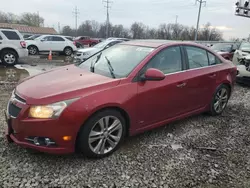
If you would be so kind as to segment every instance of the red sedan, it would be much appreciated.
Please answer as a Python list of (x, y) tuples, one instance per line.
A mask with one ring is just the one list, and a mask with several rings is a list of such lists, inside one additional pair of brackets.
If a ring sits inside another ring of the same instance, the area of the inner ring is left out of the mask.
[(204, 112), (208, 112), (212, 115), (219, 115), (225, 109), (233, 89), (237, 71), (234, 65), (206, 47), (192, 43), (183, 43), (163, 41), (140, 40), (127, 42), (116, 45), (93, 56), (80, 65), (71, 65), (58, 68), (26, 79), (16, 87), (9, 102), (6, 116), (8, 124), (7, 139), (27, 148), (32, 148), (44, 152), (60, 154), (61, 153), (70, 153), (78, 150), (89, 157), (104, 157), (115, 151), (121, 144), (125, 137), (161, 126), (173, 121)]

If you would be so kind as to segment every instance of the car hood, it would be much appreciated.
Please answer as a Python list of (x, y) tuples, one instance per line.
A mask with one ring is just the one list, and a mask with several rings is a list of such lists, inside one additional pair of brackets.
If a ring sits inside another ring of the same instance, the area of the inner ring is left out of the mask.
[[(113, 87), (119, 84), (119, 80), (110, 78), (90, 72), (75, 66), (76, 65), (70, 65), (48, 71), (26, 79), (17, 86), (16, 90), (17, 94), (24, 98), (28, 104), (47, 104), (72, 98), (80, 97), (96, 90), (100, 91), (102, 89), (109, 87)], [(56, 96), (56, 101), (54, 100)]]

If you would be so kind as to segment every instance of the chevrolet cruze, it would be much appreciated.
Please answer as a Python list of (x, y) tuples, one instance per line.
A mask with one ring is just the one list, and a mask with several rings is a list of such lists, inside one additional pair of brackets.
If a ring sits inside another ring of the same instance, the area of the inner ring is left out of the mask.
[(10, 141), (27, 148), (32, 148), (44, 152), (58, 154), (70, 153), (79, 151), (89, 157), (101, 158), (106, 156), (118, 149), (125, 137), (137, 134), (195, 114), (208, 112), (212, 115), (218, 115), (222, 113), (226, 106), (233, 90), (237, 69), (231, 62), (224, 59), (209, 48), (193, 43), (153, 40), (138, 40), (119, 44), (94, 55), (79, 65), (69, 65), (58, 68), (27, 78), (17, 85), (9, 101), (6, 113), (8, 128), (6, 138)]

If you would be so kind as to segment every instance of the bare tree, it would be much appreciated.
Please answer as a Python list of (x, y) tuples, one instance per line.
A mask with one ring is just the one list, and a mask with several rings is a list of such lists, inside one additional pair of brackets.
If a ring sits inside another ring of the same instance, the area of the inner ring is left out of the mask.
[(146, 26), (142, 23), (140, 22), (136, 22), (132, 24), (131, 27), (132, 38), (135, 39), (141, 39), (145, 38), (145, 30)]
[(39, 26), (44, 24), (44, 18), (40, 17), (38, 14), (34, 13), (23, 13), (20, 18), (20, 22), (19, 23), (31, 26), (35, 26), (39, 27)]

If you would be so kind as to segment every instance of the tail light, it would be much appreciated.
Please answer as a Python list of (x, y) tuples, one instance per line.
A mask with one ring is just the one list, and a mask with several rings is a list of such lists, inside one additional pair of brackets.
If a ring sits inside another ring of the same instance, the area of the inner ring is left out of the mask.
[(26, 42), (25, 41), (21, 41), (20, 44), (22, 48), (26, 48)]
[(76, 47), (77, 46), (76, 43), (76, 41), (73, 41), (73, 43)]

